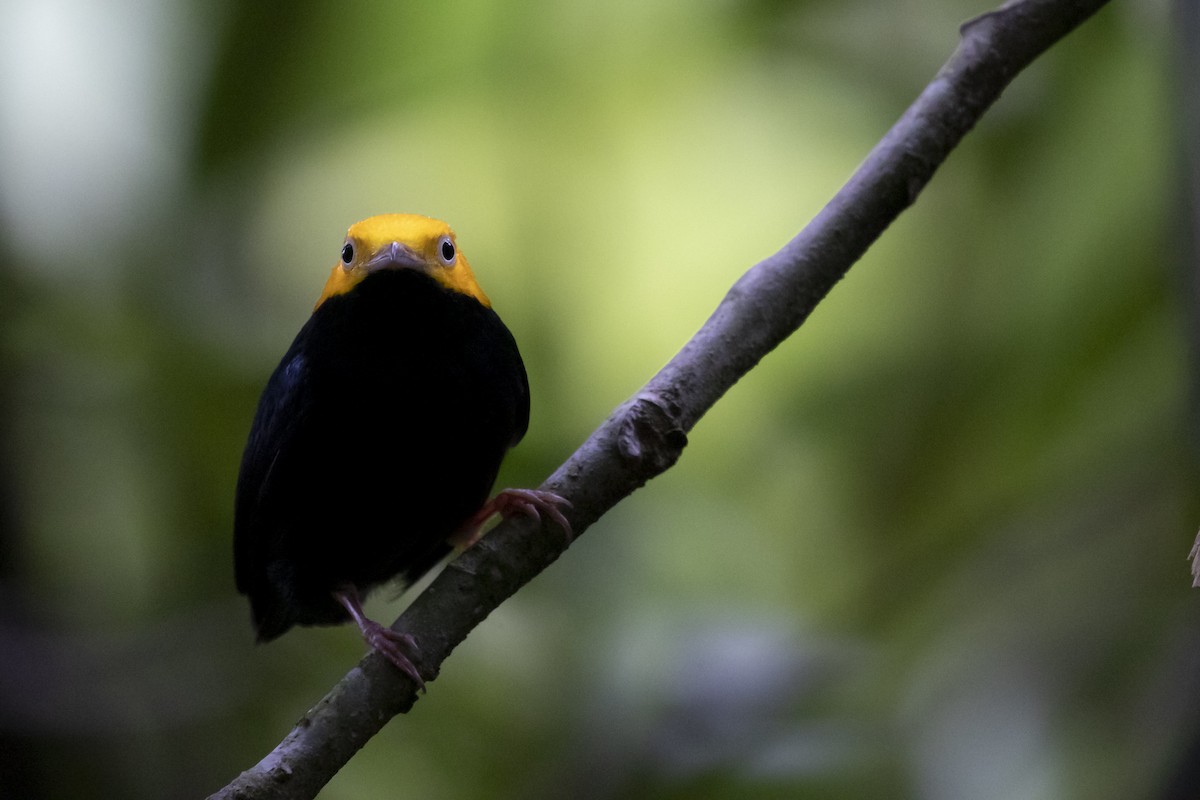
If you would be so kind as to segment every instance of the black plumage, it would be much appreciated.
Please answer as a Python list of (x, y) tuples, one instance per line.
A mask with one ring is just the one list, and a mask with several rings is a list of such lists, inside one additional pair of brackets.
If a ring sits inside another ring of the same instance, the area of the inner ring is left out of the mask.
[(523, 362), (512, 335), (493, 310), (470, 295), (448, 288), (418, 269), (382, 269), (370, 273), (348, 291), (328, 297), (318, 306), (274, 371), (261, 399), (241, 464), (236, 499), (234, 546), (237, 589), (248, 596), (259, 640), (274, 639), (292, 626), (348, 622), (351, 613), (334, 595), (346, 587), (363, 594), (395, 578), (412, 581), (435, 565), (450, 549), (447, 539), (484, 506), (505, 452), (523, 437), (529, 422), (529, 390)]

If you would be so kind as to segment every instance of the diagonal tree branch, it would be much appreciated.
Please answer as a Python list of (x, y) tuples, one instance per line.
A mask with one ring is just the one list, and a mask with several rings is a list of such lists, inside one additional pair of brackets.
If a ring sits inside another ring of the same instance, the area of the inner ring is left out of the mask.
[[(1014, 0), (963, 25), (958, 49), (846, 184), (802, 232), (777, 253), (751, 268), (736, 282), (703, 327), (639, 393), (619, 407), (542, 486), (569, 499), (575, 506), (568, 515), (577, 537), (612, 506), (675, 463), (687, 441), (687, 432), (735, 382), (799, 327), (848, 269), (916, 197), (942, 162), (1021, 69), (1100, 8), (1108, 0)], [(311, 798), (394, 715), (407, 711), (417, 699), (413, 683), (375, 654), (369, 654), (306, 714), (275, 750), (211, 798)], [(449, 565), (392, 626), (413, 635), (421, 645), (421, 670), (434, 678), (443, 660), (491, 611), (554, 561), (569, 544), (556, 530), (509, 519)]]

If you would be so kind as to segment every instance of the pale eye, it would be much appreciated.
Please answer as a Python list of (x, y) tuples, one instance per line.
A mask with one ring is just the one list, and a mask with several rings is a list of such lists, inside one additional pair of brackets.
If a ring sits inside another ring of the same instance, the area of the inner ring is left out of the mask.
[(439, 242), (438, 249), (438, 254), (440, 259), (445, 265), (449, 265), (454, 262), (456, 255), (456, 249), (453, 241), (447, 236), (443, 236)]
[(341, 252), (341, 260), (343, 264), (348, 266), (352, 263), (355, 253), (354, 247), (351, 241), (346, 241)]

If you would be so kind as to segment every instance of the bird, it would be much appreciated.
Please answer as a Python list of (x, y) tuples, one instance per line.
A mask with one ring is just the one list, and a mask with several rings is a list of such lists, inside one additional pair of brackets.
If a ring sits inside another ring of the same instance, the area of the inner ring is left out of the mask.
[(479, 285), (452, 229), (445, 222), (417, 214), (380, 214), (353, 224), (348, 230), (326, 284), (312, 312), (266, 383), (251, 425), (237, 479), (233, 530), (235, 587), (248, 598), (258, 642), (272, 641), (293, 627), (355, 622), (367, 643), (424, 689), (424, 679), (412, 661), (420, 654), (416, 640), (366, 617), (361, 602), (371, 591), (387, 584), (410, 584), (437, 565), (455, 546), (470, 547), (491, 515), (549, 517), (570, 537), (565, 498), (545, 490), (507, 489), (488, 499), (504, 456), (527, 432), (530, 413), (529, 381), (517, 344)]

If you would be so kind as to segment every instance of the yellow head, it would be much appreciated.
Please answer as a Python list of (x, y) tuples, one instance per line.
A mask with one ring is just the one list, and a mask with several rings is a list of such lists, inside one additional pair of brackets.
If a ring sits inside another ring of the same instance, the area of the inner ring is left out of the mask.
[(485, 306), (490, 307), (490, 302), (479, 286), (465, 257), (458, 249), (454, 233), (446, 223), (425, 216), (410, 214), (387, 214), (368, 218), (351, 226), (342, 247), (339, 261), (335, 264), (316, 307), (332, 296), (349, 292), (370, 273), (383, 269), (415, 269), (428, 275), (445, 287), (475, 298)]

